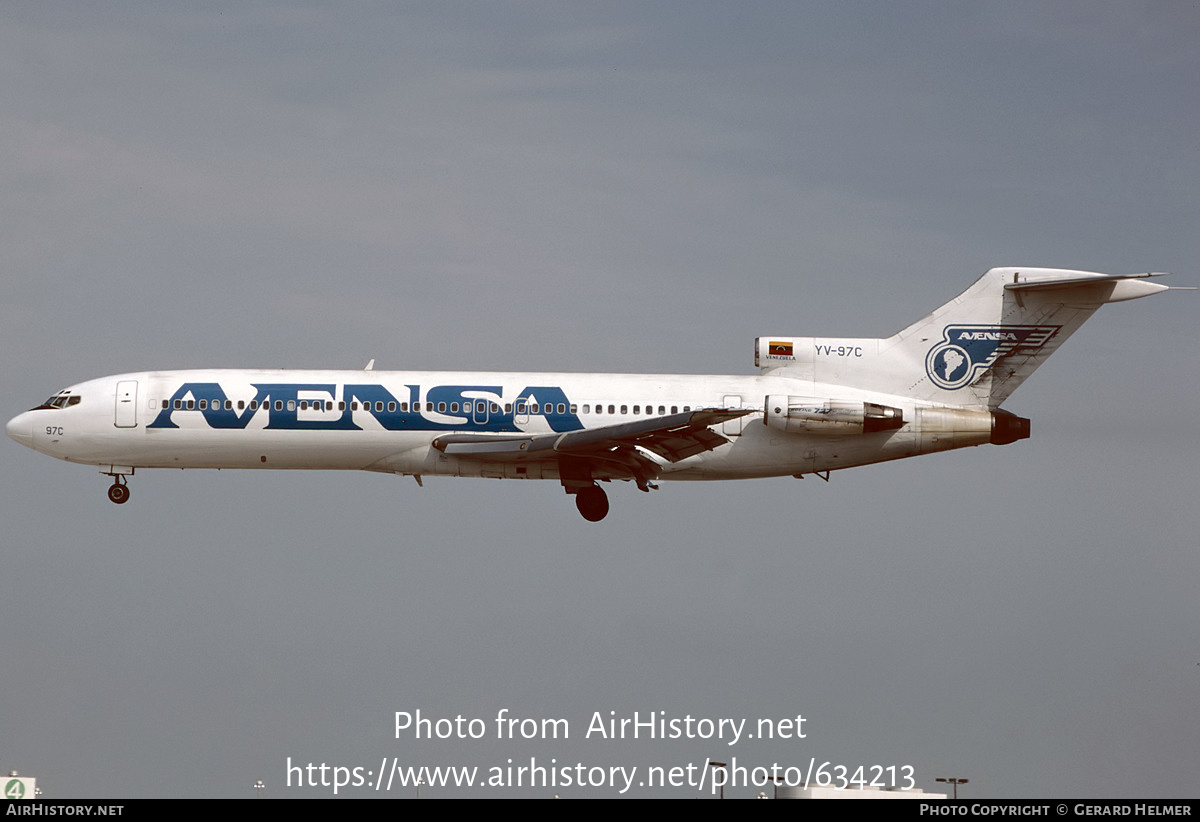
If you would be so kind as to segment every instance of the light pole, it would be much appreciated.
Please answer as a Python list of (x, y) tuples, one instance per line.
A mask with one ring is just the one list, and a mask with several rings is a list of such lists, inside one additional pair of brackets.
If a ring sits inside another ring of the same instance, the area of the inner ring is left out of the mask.
[(967, 784), (970, 780), (967, 778), (936, 778), (935, 781), (943, 783), (948, 783), (953, 785), (953, 798), (957, 801), (957, 787), (961, 784)]

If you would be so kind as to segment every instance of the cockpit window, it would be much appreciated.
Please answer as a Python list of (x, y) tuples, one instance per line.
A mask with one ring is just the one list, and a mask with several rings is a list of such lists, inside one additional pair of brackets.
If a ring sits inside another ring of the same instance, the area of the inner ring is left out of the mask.
[(50, 397), (40, 405), (31, 410), (56, 409), (67, 408), (65, 407), (76, 405), (81, 401), (81, 395), (71, 394), (68, 390), (64, 390)]

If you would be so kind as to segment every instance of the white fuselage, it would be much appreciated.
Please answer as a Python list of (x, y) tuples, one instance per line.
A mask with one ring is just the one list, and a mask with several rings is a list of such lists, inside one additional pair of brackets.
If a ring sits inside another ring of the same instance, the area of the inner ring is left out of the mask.
[(871, 339), (761, 336), (755, 341), (756, 376), (620, 374), (266, 370), (149, 371), (107, 377), (73, 385), (6, 423), (6, 434), (28, 447), (66, 461), (95, 465), (114, 478), (108, 498), (119, 505), (130, 498), (125, 476), (140, 468), (367, 470), (416, 476), (431, 475), (558, 480), (589, 522), (605, 518), (609, 504), (600, 483), (626, 479), (648, 492), (657, 480), (722, 480), (818, 473), (985, 443), (1008, 444), (1030, 436), (1030, 422), (1001, 409), (1002, 402), (1102, 305), (1162, 293), (1168, 287), (1149, 281), (1156, 273), (1123, 275), (1041, 268), (994, 268), (949, 302), (888, 338)]
[[(433, 447), (433, 440), (447, 433), (552, 433), (604, 427), (703, 408), (746, 408), (755, 412), (711, 427), (730, 442), (675, 463), (661, 460), (660, 480), (720, 480), (802, 474), (853, 466), (988, 442), (989, 430), (976, 423), (951, 431), (941, 422), (933, 434), (916, 425), (918, 405), (912, 399), (773, 376), (639, 375), (625, 374), (251, 370), (197, 370), (129, 373), (80, 383), (63, 392), (80, 398), (64, 408), (42, 407), (21, 414), (8, 423), (7, 434), (37, 451), (68, 461), (102, 466), (118, 474), (137, 468), (173, 468), (367, 470), (402, 474), (559, 479), (557, 458), (509, 461), (449, 455)], [(907, 424), (897, 430), (844, 436), (782, 432), (764, 425), (764, 398), (773, 395), (798, 395), (878, 402), (902, 409)]]

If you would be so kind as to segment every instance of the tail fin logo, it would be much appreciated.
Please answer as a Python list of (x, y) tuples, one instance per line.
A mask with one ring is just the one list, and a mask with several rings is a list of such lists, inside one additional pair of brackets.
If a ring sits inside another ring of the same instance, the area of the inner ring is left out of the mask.
[(926, 371), (933, 383), (943, 389), (954, 390), (970, 385), (999, 360), (1016, 352), (1030, 354), (1042, 346), (1058, 332), (1060, 326), (970, 325), (951, 325), (944, 329), (942, 341), (931, 348), (926, 357)]

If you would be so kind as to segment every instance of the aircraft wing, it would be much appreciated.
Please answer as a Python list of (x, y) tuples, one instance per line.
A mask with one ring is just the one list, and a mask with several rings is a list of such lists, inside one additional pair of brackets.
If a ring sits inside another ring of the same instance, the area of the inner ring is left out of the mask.
[(745, 409), (708, 408), (624, 423), (561, 433), (533, 434), (516, 433), (506, 434), (471, 433), (449, 434), (437, 437), (431, 445), (446, 454), (491, 461), (513, 461), (546, 459), (557, 455), (564, 458), (564, 465), (574, 465), (570, 473), (586, 473), (591, 465), (600, 468), (603, 472), (636, 479), (640, 488), (658, 473), (658, 465), (641, 450), (648, 451), (669, 462), (678, 462), (686, 458), (718, 447), (730, 440), (708, 427), (753, 412)]

